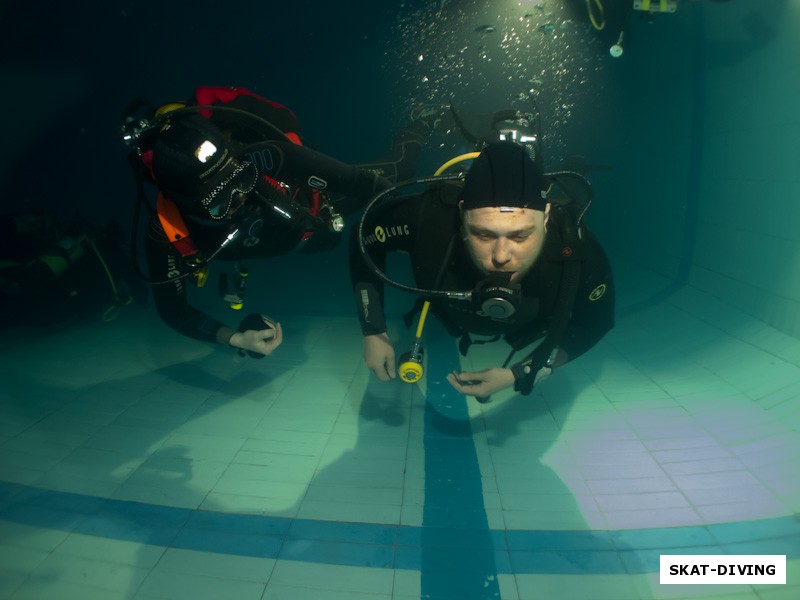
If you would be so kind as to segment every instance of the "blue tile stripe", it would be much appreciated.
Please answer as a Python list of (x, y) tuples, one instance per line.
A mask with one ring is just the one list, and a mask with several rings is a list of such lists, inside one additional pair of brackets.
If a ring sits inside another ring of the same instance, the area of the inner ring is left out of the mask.
[(446, 380), (447, 373), (460, 368), (456, 345), (437, 320), (431, 318), (426, 326), (426, 351), (429, 357), (426, 376), (427, 388), (424, 417), (425, 497), (421, 541), (421, 598), (453, 598), (461, 600), (499, 598), (498, 565), (508, 567), (508, 556), (489, 529), (483, 498), (482, 481), (466, 401)]
[[(420, 527), (295, 519), (192, 510), (48, 490), (0, 481), (0, 521), (152, 545), (243, 556), (294, 560), (326, 564), (419, 570), (451, 569), (459, 554), (453, 552), (453, 546), (465, 541), (480, 549), (486, 565), (491, 553), (498, 574), (614, 574), (658, 572), (658, 556), (665, 553), (724, 554), (784, 554), (790, 559), (800, 559), (800, 522), (793, 516), (747, 522), (677, 528), (606, 531), (489, 531), (464, 529), (459, 522)], [(5, 537), (3, 543), (14, 544), (13, 538)]]

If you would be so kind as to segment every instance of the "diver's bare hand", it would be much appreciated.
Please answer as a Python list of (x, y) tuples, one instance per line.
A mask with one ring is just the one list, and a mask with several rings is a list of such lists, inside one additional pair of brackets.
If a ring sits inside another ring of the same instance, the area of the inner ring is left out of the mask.
[(243, 332), (237, 332), (232, 335), (228, 343), (233, 347), (266, 355), (270, 355), (283, 341), (282, 330), (280, 323), (276, 323), (274, 328), (268, 328), (260, 330), (247, 330)]
[(395, 356), (395, 352), (391, 340), (385, 332), (380, 334), (364, 336), (364, 355), (366, 364), (379, 380), (384, 381), (388, 381), (396, 377)]
[(515, 381), (514, 375), (510, 369), (504, 368), (493, 368), (476, 372), (463, 372), (455, 371), (447, 376), (448, 382), (460, 393), (477, 397), (478, 398), (485, 398), (500, 390), (513, 385)]

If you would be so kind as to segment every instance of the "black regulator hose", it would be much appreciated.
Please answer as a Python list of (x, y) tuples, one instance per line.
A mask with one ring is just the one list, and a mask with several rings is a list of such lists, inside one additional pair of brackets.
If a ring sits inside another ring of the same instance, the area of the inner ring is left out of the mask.
[(463, 178), (462, 173), (452, 175), (434, 176), (401, 182), (377, 194), (364, 209), (358, 223), (356, 235), (358, 236), (359, 250), (365, 262), (377, 277), (387, 284), (404, 291), (429, 297), (450, 298), (462, 300), (467, 300), (471, 297), (472, 291), (459, 291), (427, 290), (405, 285), (390, 279), (375, 263), (369, 255), (365, 243), (364, 229), (366, 220), (372, 209), (394, 191), (400, 188), (415, 184), (422, 184), (457, 180)]

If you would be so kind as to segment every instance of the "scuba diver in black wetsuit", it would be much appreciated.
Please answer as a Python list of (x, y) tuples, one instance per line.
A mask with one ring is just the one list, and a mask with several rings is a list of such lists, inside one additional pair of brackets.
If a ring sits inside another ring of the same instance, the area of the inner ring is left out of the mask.
[[(164, 105), (148, 119), (135, 119), (133, 103), (123, 124), (123, 137), (134, 149), (130, 162), (140, 172), (139, 195), (144, 199), (142, 180), (154, 181), (159, 191), (156, 213), (144, 240), (150, 280), (159, 316), (173, 329), (195, 339), (229, 345), (258, 358), (268, 355), (283, 342), (281, 326), (260, 314), (249, 315), (235, 330), (189, 305), (186, 284), (204, 282), (210, 259), (235, 260), (279, 256), (293, 251), (310, 252), (329, 249), (338, 244), (344, 216), (359, 209), (378, 192), (391, 186), (398, 179), (413, 176), (416, 160), (432, 125), (427, 115), (417, 111), (409, 127), (395, 138), (390, 155), (374, 163), (355, 166), (346, 164), (303, 145), (296, 117), (291, 110), (240, 87), (199, 87), (191, 102)], [(234, 308), (239, 308), (247, 271), (238, 267), (237, 282), (224, 296)]]
[[(566, 171), (544, 174), (535, 135), (526, 136), (507, 128), (501, 138), (486, 145), (479, 154), (464, 155), (475, 160), (465, 175), (433, 177), (403, 184), (379, 194), (366, 208), (351, 240), (350, 274), (364, 340), (365, 363), (381, 381), (399, 377), (408, 382), (418, 381), (423, 372), (422, 329), (429, 307), (451, 335), (460, 339), (459, 350), (465, 356), (471, 344), (504, 338), (513, 350), (502, 366), (471, 373), (452, 372), (447, 379), (456, 390), (484, 401), (493, 393), (509, 386), (526, 395), (556, 368), (577, 357), (595, 345), (614, 325), (614, 289), (610, 265), (602, 246), (584, 224), (583, 215), (591, 200), (591, 186), (581, 174)], [(414, 346), (396, 368), (394, 347), (387, 333), (383, 307), (383, 283), (420, 295), (424, 299)], [(415, 285), (407, 285), (391, 280), (384, 271), (387, 253), (400, 250), (409, 253)], [(541, 343), (519, 361), (509, 367), (513, 354), (540, 339)], [(587, 194), (583, 203), (577, 201), (577, 188)], [(470, 334), (495, 337), (487, 340), (473, 340)]]

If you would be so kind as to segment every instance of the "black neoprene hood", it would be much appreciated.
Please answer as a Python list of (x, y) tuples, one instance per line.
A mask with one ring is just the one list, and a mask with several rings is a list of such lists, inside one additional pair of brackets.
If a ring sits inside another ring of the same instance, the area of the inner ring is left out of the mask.
[[(209, 194), (229, 173), (233, 168), (228, 161), (230, 154), (227, 141), (221, 131), (207, 119), (199, 115), (192, 115), (179, 118), (165, 126), (159, 134), (153, 147), (153, 172), (159, 188), (174, 199), (187, 201), (198, 201)], [(213, 151), (207, 156), (198, 156), (198, 151), (204, 144)]]
[(545, 210), (547, 202), (544, 193), (548, 186), (548, 182), (538, 164), (532, 159), (524, 146), (510, 141), (500, 141), (487, 146), (474, 161), (466, 175), (461, 197), (464, 209), (502, 206)]

